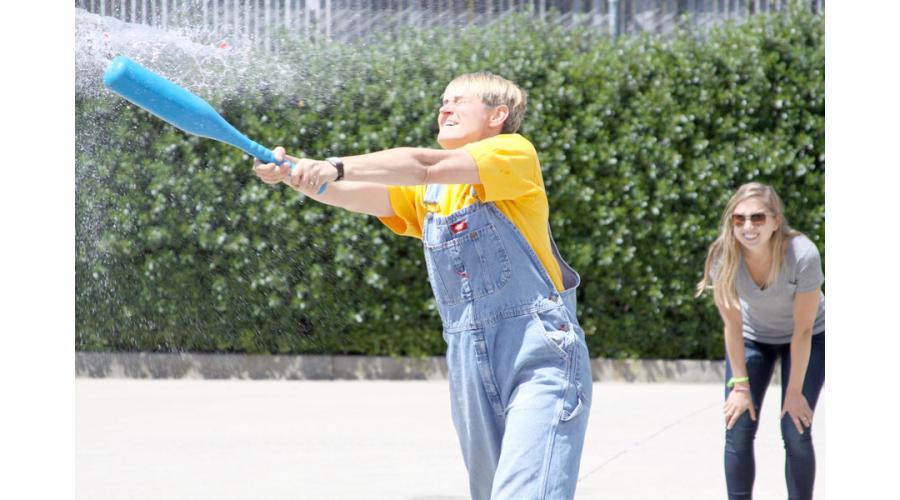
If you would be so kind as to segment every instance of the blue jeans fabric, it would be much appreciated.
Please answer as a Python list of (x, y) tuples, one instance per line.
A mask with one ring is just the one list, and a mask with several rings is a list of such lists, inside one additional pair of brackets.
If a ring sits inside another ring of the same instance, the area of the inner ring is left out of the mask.
[[(730, 500), (751, 500), (755, 473), (754, 442), (759, 423), (760, 409), (773, 374), (776, 360), (781, 357), (781, 402), (783, 403), (790, 372), (790, 344), (767, 344), (744, 338), (746, 368), (750, 379), (750, 390), (757, 417), (756, 421), (752, 421), (748, 411), (741, 415), (732, 429), (726, 431), (724, 460), (728, 496)], [(799, 434), (790, 416), (786, 415), (781, 420), (781, 432), (786, 452), (785, 471), (789, 500), (803, 500), (812, 498), (816, 465), (811, 428), (805, 428), (803, 434)], [(810, 355), (802, 391), (811, 409), (815, 409), (825, 379), (825, 332), (812, 336)], [(726, 355), (726, 381), (732, 377), (732, 368)], [(726, 400), (730, 391), (726, 386), (725, 394)]]
[[(566, 290), (559, 294), (530, 244), (494, 204), (478, 202), (446, 216), (427, 214), (422, 232), (428, 273), (442, 320), (447, 357), (452, 419), (457, 432), (469, 478), (471, 496), (475, 500), (573, 499), (591, 402), (592, 376), (584, 333), (576, 318), (575, 290), (581, 278), (559, 256), (554, 243), (553, 248), (563, 271)], [(425, 202), (439, 200), (442, 185), (427, 188)]]

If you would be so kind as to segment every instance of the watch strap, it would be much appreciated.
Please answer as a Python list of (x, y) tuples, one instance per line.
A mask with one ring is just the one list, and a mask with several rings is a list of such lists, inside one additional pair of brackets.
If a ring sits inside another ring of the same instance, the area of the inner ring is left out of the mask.
[(344, 165), (341, 159), (337, 157), (329, 157), (325, 160), (336, 168), (337, 172), (337, 176), (335, 182), (342, 180), (344, 177)]

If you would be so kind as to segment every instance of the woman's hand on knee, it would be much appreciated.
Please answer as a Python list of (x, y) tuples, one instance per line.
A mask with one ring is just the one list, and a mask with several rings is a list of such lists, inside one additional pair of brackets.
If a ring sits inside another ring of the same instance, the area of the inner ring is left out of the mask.
[(800, 435), (804, 433), (804, 427), (808, 428), (812, 426), (813, 412), (809, 406), (807, 400), (801, 392), (788, 391), (785, 395), (781, 416), (782, 420), (785, 415), (789, 415)]
[(726, 426), (728, 430), (732, 429), (739, 418), (745, 411), (749, 411), (752, 420), (756, 421), (756, 412), (752, 401), (752, 397), (748, 389), (737, 386), (729, 394), (724, 406), (724, 411)]

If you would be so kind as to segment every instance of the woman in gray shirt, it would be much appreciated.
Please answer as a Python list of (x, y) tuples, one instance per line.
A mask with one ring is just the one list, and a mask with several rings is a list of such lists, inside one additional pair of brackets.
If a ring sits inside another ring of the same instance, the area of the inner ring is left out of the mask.
[(750, 182), (740, 187), (728, 202), (722, 218), (719, 235), (709, 250), (702, 279), (697, 287), (697, 297), (706, 289), (712, 289), (715, 301), (723, 321), (726, 352), (726, 382), (724, 411), (726, 427), (725, 460), (726, 483), (730, 499), (751, 499), (755, 473), (753, 443), (758, 426), (757, 417), (777, 360), (781, 358), (781, 429), (786, 451), (785, 475), (790, 499), (811, 499), (815, 475), (815, 455), (811, 438), (811, 428), (814, 409), (824, 381), (825, 352), (824, 295), (821, 290), (824, 278), (818, 249), (805, 235), (790, 228), (783, 214), (781, 200), (770, 186)]

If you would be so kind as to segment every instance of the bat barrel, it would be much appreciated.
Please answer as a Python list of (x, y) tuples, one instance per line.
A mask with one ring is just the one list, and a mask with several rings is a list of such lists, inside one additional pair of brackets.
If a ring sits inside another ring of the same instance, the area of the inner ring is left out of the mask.
[[(118, 56), (111, 61), (103, 77), (104, 85), (129, 101), (188, 133), (221, 141), (236, 147), (266, 163), (278, 163), (272, 151), (251, 140), (231, 125), (213, 108), (206, 101), (178, 85), (153, 72), (125, 56)], [(323, 184), (320, 194), (326, 188), (327, 184)]]
[(186, 132), (204, 137), (215, 139), (245, 149), (248, 139), (225, 120), (206, 101), (178, 85), (153, 72), (125, 56), (118, 56), (112, 60), (103, 77), (105, 86), (131, 102)]

